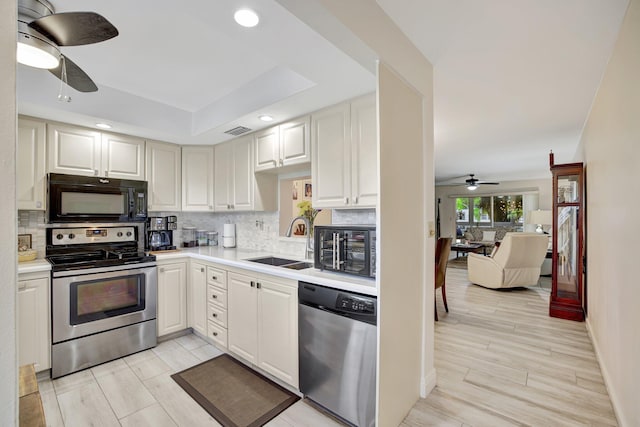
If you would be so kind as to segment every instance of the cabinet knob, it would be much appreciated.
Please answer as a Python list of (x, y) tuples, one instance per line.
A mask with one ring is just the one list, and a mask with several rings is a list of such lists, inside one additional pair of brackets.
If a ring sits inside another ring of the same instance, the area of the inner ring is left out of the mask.
[(353, 199), (353, 203), (356, 204), (358, 204), (358, 197), (354, 197)]
[(213, 299), (217, 299), (218, 298), (217, 295), (213, 294), (212, 297)]
[(253, 287), (255, 286), (255, 282), (253, 281), (250, 282), (250, 287), (254, 288)]
[(346, 197), (344, 199), (344, 203), (346, 206), (349, 202), (349, 199), (350, 198)]
[(213, 312), (212, 317), (217, 318), (217, 314), (215, 312), (214, 314)]
[(217, 280), (217, 276), (212, 276), (212, 280)]
[(259, 290), (261, 288), (261, 284), (258, 282), (257, 281), (256, 286)]
[(212, 334), (215, 338), (216, 336), (217, 338), (218, 334), (217, 332), (213, 332)]
[(106, 177), (110, 176), (108, 174), (110, 173), (107, 171), (105, 171), (104, 176)]
[(94, 171), (94, 176), (98, 176), (99, 172), (97, 169), (95, 170)]
[(204, 268), (201, 268), (200, 271), (203, 272), (205, 271)]

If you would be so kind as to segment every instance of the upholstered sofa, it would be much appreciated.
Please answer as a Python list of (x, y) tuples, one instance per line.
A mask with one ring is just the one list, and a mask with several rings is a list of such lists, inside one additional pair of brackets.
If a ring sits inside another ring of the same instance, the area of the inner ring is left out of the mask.
[(470, 282), (489, 288), (502, 288), (532, 286), (537, 284), (540, 274), (542, 264), (545, 258), (548, 244), (548, 235), (536, 233), (511, 233), (505, 234), (500, 245), (491, 257), (470, 253), (467, 260), (468, 278)]
[(515, 227), (471, 227), (465, 231), (464, 238), (471, 243), (481, 244), (488, 248), (492, 248), (495, 246), (495, 242), (502, 241), (507, 232), (515, 232), (517, 231)]

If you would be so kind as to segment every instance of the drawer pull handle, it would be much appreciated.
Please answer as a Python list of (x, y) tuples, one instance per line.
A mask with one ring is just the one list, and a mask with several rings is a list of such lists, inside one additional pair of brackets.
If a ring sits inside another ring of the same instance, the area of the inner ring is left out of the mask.
[(215, 337), (219, 335), (218, 334), (217, 332), (213, 332), (213, 336)]

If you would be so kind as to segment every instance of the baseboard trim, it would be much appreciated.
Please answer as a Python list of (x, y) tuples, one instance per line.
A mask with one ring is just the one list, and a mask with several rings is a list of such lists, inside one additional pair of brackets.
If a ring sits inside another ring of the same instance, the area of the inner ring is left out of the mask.
[(600, 346), (596, 338), (590, 321), (590, 317), (587, 317), (586, 322), (585, 321), (588, 334), (592, 343), (598, 364), (613, 408), (614, 414), (615, 415), (619, 426), (623, 427), (625, 426), (629, 426), (632, 424), (627, 423), (621, 410), (618, 398), (616, 392), (612, 387), (612, 383), (610, 375), (604, 363), (601, 355)]
[(435, 388), (437, 379), (436, 370), (437, 369), (433, 368), (421, 379), (421, 384), (420, 397), (425, 398)]

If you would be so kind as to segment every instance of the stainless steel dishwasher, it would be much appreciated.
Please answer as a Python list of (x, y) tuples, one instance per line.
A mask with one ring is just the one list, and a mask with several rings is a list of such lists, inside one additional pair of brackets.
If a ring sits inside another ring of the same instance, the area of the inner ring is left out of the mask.
[(313, 401), (344, 420), (359, 427), (371, 427), (375, 425), (376, 400), (377, 325), (377, 301), (375, 297), (342, 291), (305, 282), (299, 282), (299, 365), (300, 391)]

